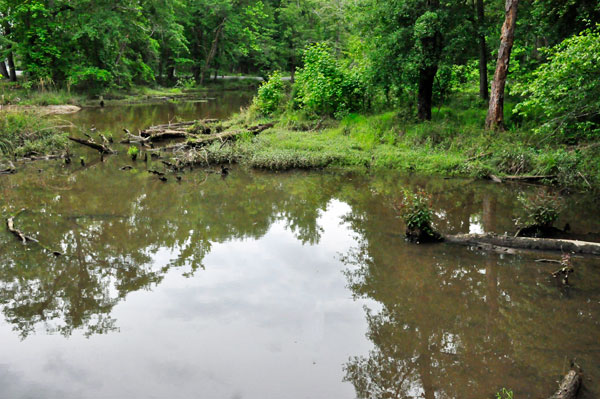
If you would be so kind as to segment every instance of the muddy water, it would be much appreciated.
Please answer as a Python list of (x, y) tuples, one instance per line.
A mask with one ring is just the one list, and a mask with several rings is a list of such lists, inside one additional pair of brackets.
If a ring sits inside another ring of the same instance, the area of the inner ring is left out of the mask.
[[(89, 159), (86, 167), (53, 162), (32, 164), (16, 175), (0, 177), (0, 208), (4, 216), (26, 207), (16, 220), (17, 227), (38, 238), (45, 247), (65, 253), (57, 258), (35, 245), (22, 246), (4, 229), (0, 233), (0, 398), (404, 398), (490, 398), (502, 387), (513, 389), (516, 398), (548, 397), (573, 358), (584, 370), (587, 378), (582, 398), (600, 396), (600, 261), (575, 257), (571, 289), (559, 288), (549, 276), (557, 265), (536, 263), (537, 254), (507, 255), (445, 245), (410, 245), (401, 238), (402, 227), (391, 205), (403, 187), (421, 187), (433, 194), (438, 228), (445, 232), (514, 231), (518, 195), (536, 188), (498, 185), (469, 180), (447, 180), (382, 174), (373, 176), (310, 172), (270, 173), (234, 168), (227, 178), (198, 169), (164, 183), (145, 172), (161, 164), (130, 163), (119, 144), (114, 146), (122, 152), (100, 163), (96, 154), (77, 147), (74, 152)], [(85, 130), (94, 125), (118, 136), (123, 127), (133, 130), (175, 118), (218, 117), (236, 110), (247, 98), (221, 98), (213, 103), (147, 105), (85, 110), (71, 119)], [(572, 196), (560, 224), (568, 221), (578, 235), (600, 231), (599, 206), (592, 197)], [(133, 171), (119, 171), (123, 165), (134, 165)]]

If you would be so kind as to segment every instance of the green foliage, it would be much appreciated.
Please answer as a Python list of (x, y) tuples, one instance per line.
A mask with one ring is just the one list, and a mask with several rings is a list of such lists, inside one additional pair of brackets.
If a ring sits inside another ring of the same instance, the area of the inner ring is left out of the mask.
[(495, 396), (496, 398), (497, 399), (513, 399), (513, 391), (505, 388), (502, 388), (501, 390), (497, 392)]
[(134, 146), (130, 146), (128, 149), (127, 153), (131, 158), (131, 159), (135, 161), (136, 160), (139, 153), (139, 151), (138, 147)]
[(516, 91), (527, 98), (515, 110), (524, 117), (535, 117), (539, 125), (535, 132), (551, 140), (569, 143), (600, 138), (600, 68), (600, 32), (587, 30), (568, 39), (548, 51), (549, 61), (533, 72), (533, 78), (517, 86)]
[(307, 47), (304, 54), (304, 67), (299, 70), (294, 88), (294, 100), (297, 106), (312, 114), (319, 115), (342, 116), (350, 112), (364, 109), (364, 88), (359, 76), (354, 75), (351, 70), (342, 67), (340, 63), (332, 54), (332, 50), (327, 44), (318, 43)]
[(407, 227), (407, 231), (414, 232), (424, 233), (431, 236), (435, 233), (432, 227), (432, 218), (433, 214), (432, 207), (432, 197), (423, 190), (419, 189), (418, 191), (412, 192), (408, 190), (404, 190), (403, 197), (395, 206), (395, 208), (403, 220)]
[(526, 222), (539, 227), (546, 228), (550, 228), (558, 218), (564, 206), (564, 200), (556, 194), (551, 194), (544, 190), (540, 190), (535, 194), (527, 196), (522, 195), (518, 197), (518, 199), (522, 206), (527, 218)]
[(281, 73), (278, 71), (274, 71), (269, 77), (267, 81), (263, 82), (259, 88), (256, 96), (253, 101), (253, 103), (261, 114), (268, 116), (273, 114), (280, 109), (285, 98), (285, 85), (282, 79)]

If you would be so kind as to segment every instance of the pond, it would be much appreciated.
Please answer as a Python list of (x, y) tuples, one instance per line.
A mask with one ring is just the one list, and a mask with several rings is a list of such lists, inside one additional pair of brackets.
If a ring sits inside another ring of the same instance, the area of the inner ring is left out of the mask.
[[(570, 289), (560, 288), (549, 274), (558, 267), (534, 260), (553, 255), (529, 253), (510, 255), (448, 245), (416, 245), (405, 242), (393, 204), (404, 187), (423, 188), (433, 195), (437, 227), (444, 232), (514, 232), (514, 218), (520, 214), (516, 195), (537, 190), (534, 186), (500, 185), (469, 179), (442, 179), (386, 173), (368, 175), (346, 172), (264, 172), (233, 166), (226, 178), (206, 167), (183, 173), (181, 181), (161, 182), (146, 170), (162, 168), (159, 160), (133, 162), (126, 157), (126, 146), (114, 144), (119, 153), (100, 162), (98, 155), (78, 146), (73, 152), (88, 159), (86, 166), (55, 161), (32, 163), (18, 174), (0, 177), (0, 207), (4, 216), (24, 208), (15, 221), (20, 229), (38, 238), (44, 247), (65, 253), (57, 258), (35, 244), (23, 246), (4, 228), (0, 234), (0, 398), (353, 398), (492, 398), (502, 386), (513, 390), (517, 399), (549, 397), (573, 359), (583, 368), (586, 377), (581, 398), (600, 396), (600, 260), (575, 257)], [(248, 94), (216, 93), (210, 102), (150, 104), (86, 109), (68, 118), (82, 129), (108, 130), (118, 139), (124, 127), (132, 131), (172, 120), (227, 116), (249, 101)], [(572, 196), (566, 198), (568, 205), (560, 223), (569, 222), (575, 233), (583, 236), (600, 231), (599, 204), (590, 196)]]

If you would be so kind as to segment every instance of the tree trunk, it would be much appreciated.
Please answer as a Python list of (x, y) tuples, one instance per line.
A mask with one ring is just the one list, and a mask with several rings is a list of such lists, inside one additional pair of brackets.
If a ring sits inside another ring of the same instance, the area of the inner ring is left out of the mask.
[(9, 52), (7, 56), (7, 60), (9, 71), (9, 75), (10, 79), (12, 82), (16, 82), (17, 80), (16, 70), (15, 67), (13, 55), (13, 51)]
[(7, 79), (9, 79), (9, 73), (4, 60), (0, 60), (0, 75), (2, 75), (2, 78)]
[(514, 32), (516, 24), (518, 0), (506, 0), (505, 9), (505, 21), (502, 27), (501, 42), (499, 47), (497, 64), (492, 87), (488, 111), (486, 119), (486, 129), (498, 129), (503, 130), (503, 110), (505, 85), (509, 67), (510, 55), (514, 40)]
[[(13, 51), (11, 50), (12, 46), (10, 44), (8, 47), (7, 59), (8, 71), (8, 75), (7, 75), (10, 80), (10, 81), (15, 82), (17, 81), (17, 77), (16, 72), (14, 61)], [(10, 27), (7, 23), (4, 27), (4, 34), (6, 37), (10, 37), (11, 33), (11, 31)]]
[(204, 85), (205, 74), (209, 69), (210, 65), (216, 54), (218, 46), (218, 42), (226, 21), (226, 18), (224, 18), (221, 24), (217, 27), (214, 40), (213, 40), (211, 48), (207, 56), (204, 68), (202, 70), (200, 78), (200, 85)]
[(426, 67), (421, 69), (419, 74), (418, 97), (418, 118), (421, 120), (431, 120), (432, 97), (433, 93), (433, 85), (436, 73), (437, 73), (437, 65)]
[[(440, 32), (436, 31), (430, 36), (421, 38), (421, 45), (423, 49), (422, 57), (424, 58), (423, 63), (419, 71), (418, 94), (417, 104), (418, 112), (418, 118), (421, 120), (431, 120), (431, 110), (432, 104), (433, 86), (438, 67), (439, 60), (442, 52), (442, 37)], [(436, 11), (440, 6), (439, 0), (427, 0), (426, 4), (429, 11)]]
[(477, 24), (479, 40), (479, 63), (480, 93), (480, 97), (485, 100), (489, 100), (487, 68), (487, 49), (484, 31), (485, 22), (484, 7), (483, 0), (477, 0), (476, 4), (477, 12)]

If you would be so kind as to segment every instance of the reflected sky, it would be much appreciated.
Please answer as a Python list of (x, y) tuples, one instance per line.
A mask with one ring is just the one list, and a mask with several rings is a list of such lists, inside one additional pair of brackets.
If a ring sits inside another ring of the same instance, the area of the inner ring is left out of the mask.
[[(25, 207), (16, 224), (51, 248), (60, 248), (66, 255), (56, 259), (34, 245), (22, 246), (5, 230), (0, 230), (0, 398), (7, 398), (353, 398), (489, 398), (501, 387), (513, 388), (518, 399), (549, 396), (568, 359), (576, 357), (590, 378), (581, 399), (597, 397), (600, 391), (600, 277), (597, 259), (575, 258), (571, 290), (558, 288), (549, 276), (556, 265), (535, 263), (535, 255), (502, 255), (446, 245), (413, 245), (403, 241), (403, 226), (393, 206), (405, 188), (422, 189), (433, 195), (434, 225), (443, 233), (513, 232), (520, 209), (516, 197), (538, 189), (532, 186), (498, 185), (470, 179), (441, 179), (385, 173), (373, 174), (310, 172), (266, 173), (233, 166), (227, 179), (200, 168), (182, 175), (182, 182), (161, 183), (146, 170), (163, 167), (159, 161), (132, 163), (121, 146), (120, 153), (101, 162), (93, 152), (75, 147), (73, 155), (90, 157), (87, 167), (53, 161), (25, 165), (16, 175), (0, 176), (0, 208), (3, 218)], [(152, 124), (165, 123), (177, 115), (183, 118), (226, 116), (248, 102), (248, 97), (226, 94), (214, 103), (143, 105), (89, 109), (70, 117), (83, 128), (108, 129), (118, 141), (124, 126), (133, 131)], [(593, 196), (566, 196), (567, 207), (558, 224), (570, 223), (575, 234), (585, 237), (600, 230), (599, 205)], [(124, 165), (134, 166), (129, 172), (119, 170)]]
[[(340, 262), (335, 260), (339, 252), (347, 251), (353, 243), (352, 233), (340, 219), (350, 208), (344, 203), (332, 200), (317, 221), (323, 230), (319, 244), (302, 246), (282, 221), (275, 223), (262, 238), (230, 241), (214, 245), (204, 262), (206, 268), (190, 279), (178, 273), (169, 273), (153, 291), (133, 292), (113, 310), (113, 317), (119, 320), (119, 332), (87, 338), (76, 332), (67, 340), (60, 336), (37, 333), (22, 343), (7, 324), (0, 325), (0, 380), (11, 381), (2, 385), (0, 397), (13, 398), (38, 397), (55, 398), (158, 397), (257, 398), (353, 398), (352, 385), (342, 383), (343, 373), (341, 366), (351, 355), (367, 351), (370, 346), (364, 338), (366, 327), (361, 301), (352, 300)], [(156, 269), (166, 265), (173, 255), (165, 249), (155, 256)]]

